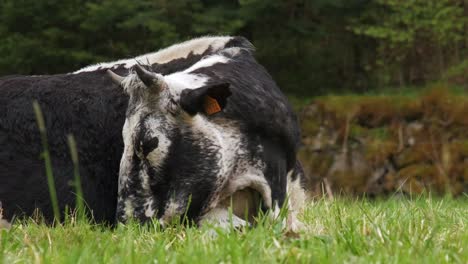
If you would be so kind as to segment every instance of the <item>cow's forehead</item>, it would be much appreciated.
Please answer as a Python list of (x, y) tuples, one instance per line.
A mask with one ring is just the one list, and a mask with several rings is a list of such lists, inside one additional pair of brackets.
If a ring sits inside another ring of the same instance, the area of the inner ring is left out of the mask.
[(138, 77), (136, 73), (134, 71), (130, 71), (130, 73), (122, 80), (121, 85), (123, 89), (130, 97), (129, 105), (134, 105), (138, 103), (141, 99), (146, 97), (147, 92), (143, 83)]

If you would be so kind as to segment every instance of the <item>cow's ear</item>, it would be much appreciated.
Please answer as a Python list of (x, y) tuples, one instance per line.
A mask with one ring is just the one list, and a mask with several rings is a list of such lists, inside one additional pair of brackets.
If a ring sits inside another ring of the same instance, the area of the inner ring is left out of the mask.
[(195, 89), (186, 89), (181, 92), (180, 100), (180, 104), (181, 108), (189, 114), (194, 115), (201, 112), (210, 115), (217, 113), (221, 111), (226, 107), (227, 103), (227, 99), (231, 94), (229, 87), (229, 83), (221, 83), (217, 84), (205, 86)]

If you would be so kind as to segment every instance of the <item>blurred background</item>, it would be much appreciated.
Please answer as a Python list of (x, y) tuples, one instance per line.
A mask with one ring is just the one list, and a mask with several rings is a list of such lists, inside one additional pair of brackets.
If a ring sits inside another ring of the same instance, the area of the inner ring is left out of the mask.
[(468, 192), (468, 74), (468, 0), (138, 0), (1, 0), (0, 5), (0, 76), (11, 74), (49, 74), (70, 72), (93, 63), (132, 57), (155, 51), (178, 42), (205, 35), (241, 35), (247, 37), (257, 48), (256, 57), (270, 72), (298, 111), (303, 133), (303, 147), (299, 154), (308, 176), (308, 185), (318, 194), (325, 193), (331, 196), (335, 193), (371, 194), (420, 193), (426, 191), (458, 195)]
[(463, 0), (227, 0), (60, 0), (2, 0), (0, 6), (0, 75), (15, 74), (48, 74), (69, 72), (93, 63), (129, 57), (158, 50), (171, 44), (198, 36), (214, 34), (242, 35), (251, 40), (257, 48), (257, 58), (270, 72), (286, 93), (301, 97), (346, 92), (367, 92), (390, 87), (420, 86), (467, 69), (468, 39), (468, 1)]

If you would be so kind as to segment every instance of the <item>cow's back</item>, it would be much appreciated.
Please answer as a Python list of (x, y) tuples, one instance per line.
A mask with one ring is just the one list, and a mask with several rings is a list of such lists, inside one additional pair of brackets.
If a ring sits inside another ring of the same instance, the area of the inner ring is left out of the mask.
[(51, 219), (53, 215), (48, 190), (44, 164), (41, 154), (43, 148), (33, 109), (32, 102), (37, 99), (44, 114), (46, 124), (48, 143), (51, 155), (59, 203), (62, 208), (66, 205), (74, 206), (74, 187), (70, 184), (73, 179), (73, 167), (67, 142), (67, 134), (73, 134), (76, 140), (79, 153), (80, 173), (86, 202), (98, 221), (106, 220), (112, 223), (115, 213), (115, 209), (119, 163), (123, 147), (121, 132), (124, 120), (127, 99), (116, 85), (111, 83), (104, 71), (96, 71), (76, 74), (41, 76), (14, 76), (0, 78), (0, 201), (2, 202), (4, 215), (8, 218), (15, 214), (24, 213), (31, 216), (35, 208), (39, 208), (47, 219)]

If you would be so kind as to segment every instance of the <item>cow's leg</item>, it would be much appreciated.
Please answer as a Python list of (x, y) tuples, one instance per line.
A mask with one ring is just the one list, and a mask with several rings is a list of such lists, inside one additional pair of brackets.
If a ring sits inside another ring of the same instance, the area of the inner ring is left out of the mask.
[(287, 206), (287, 214), (284, 225), (289, 231), (296, 232), (303, 228), (303, 224), (296, 218), (302, 209), (304, 203), (305, 195), (303, 185), (303, 172), (301, 164), (297, 160), (294, 167), (287, 171), (287, 158), (284, 151), (279, 147), (266, 140), (265, 140), (263, 145), (264, 147), (264, 159), (266, 164), (265, 177), (270, 185), (271, 191), (272, 206), (270, 216), (275, 219), (279, 219), (281, 208)]
[(288, 215), (286, 221), (286, 227), (289, 231), (293, 232), (297, 232), (304, 229), (303, 223), (297, 219), (298, 214), (302, 212), (306, 198), (305, 190), (303, 187), (304, 179), (304, 175), (301, 164), (297, 160), (295, 168), (288, 173), (287, 184), (287, 193)]
[(271, 204), (265, 203), (266, 207), (265, 209), (269, 209), (269, 215), (274, 219), (278, 219), (287, 197), (287, 160), (286, 155), (284, 151), (277, 143), (267, 139), (262, 139), (263, 153), (263, 160), (265, 165), (264, 172), (264, 177), (268, 183), (269, 187), (271, 191)]

